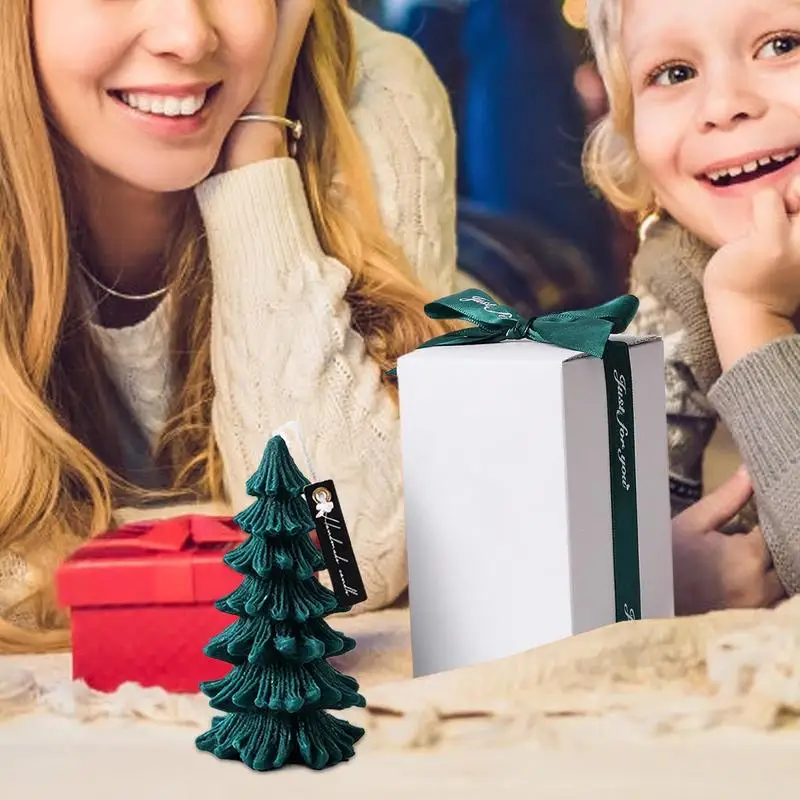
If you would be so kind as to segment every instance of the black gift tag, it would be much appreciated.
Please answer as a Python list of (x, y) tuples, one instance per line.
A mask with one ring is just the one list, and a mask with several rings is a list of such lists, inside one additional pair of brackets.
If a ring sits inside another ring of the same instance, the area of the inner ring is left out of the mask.
[(316, 532), (331, 580), (332, 586), (340, 605), (348, 608), (365, 601), (367, 596), (354, 553), (334, 484), (332, 479), (311, 484), (305, 487), (304, 496), (314, 519)]

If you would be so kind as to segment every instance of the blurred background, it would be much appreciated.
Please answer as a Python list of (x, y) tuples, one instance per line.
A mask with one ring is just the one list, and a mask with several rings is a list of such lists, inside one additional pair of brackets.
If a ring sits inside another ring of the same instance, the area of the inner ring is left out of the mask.
[(628, 266), (635, 244), (635, 221), (622, 218), (584, 184), (580, 156), (587, 131), (605, 111), (605, 95), (590, 56), (586, 35), (583, 0), (351, 0), (354, 8), (381, 26), (410, 38), (423, 50), (449, 91), (458, 133), (458, 237), (460, 269), (490, 290), (497, 298), (531, 315), (594, 305), (626, 291)]

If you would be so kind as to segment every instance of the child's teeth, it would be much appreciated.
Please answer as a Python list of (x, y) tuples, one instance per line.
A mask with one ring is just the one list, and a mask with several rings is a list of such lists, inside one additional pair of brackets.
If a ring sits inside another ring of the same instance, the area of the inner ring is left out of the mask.
[(707, 173), (706, 176), (711, 182), (717, 182), (725, 178), (735, 178), (743, 174), (751, 174), (756, 172), (761, 168), (766, 167), (774, 163), (780, 164), (786, 161), (796, 158), (800, 152), (797, 148), (780, 153), (777, 153), (770, 156), (762, 157), (742, 165), (728, 168), (714, 172)]

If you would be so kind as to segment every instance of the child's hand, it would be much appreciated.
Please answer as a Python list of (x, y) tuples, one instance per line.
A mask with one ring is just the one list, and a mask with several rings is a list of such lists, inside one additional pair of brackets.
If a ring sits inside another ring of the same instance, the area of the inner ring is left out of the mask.
[(741, 470), (719, 488), (676, 517), (672, 523), (675, 597), (676, 613), (680, 615), (696, 614), (728, 608), (771, 607), (784, 598), (785, 593), (773, 568), (763, 535), (758, 527), (745, 534), (725, 534), (716, 530), (735, 515), (748, 501), (752, 493), (749, 477)]
[(797, 179), (783, 197), (774, 189), (764, 190), (753, 197), (753, 221), (751, 229), (746, 235), (723, 246), (710, 260), (704, 275), (704, 291), (708, 306), (735, 304), (753, 314), (761, 313), (792, 320), (800, 306), (800, 217), (795, 216), (800, 209), (800, 183)]
[(795, 182), (784, 197), (771, 188), (754, 196), (752, 228), (746, 235), (725, 245), (710, 259), (703, 277), (703, 289), (709, 320), (721, 367), (724, 372), (741, 358), (777, 339), (797, 333), (793, 321), (800, 306), (800, 216), (795, 215), (800, 206), (800, 183)]

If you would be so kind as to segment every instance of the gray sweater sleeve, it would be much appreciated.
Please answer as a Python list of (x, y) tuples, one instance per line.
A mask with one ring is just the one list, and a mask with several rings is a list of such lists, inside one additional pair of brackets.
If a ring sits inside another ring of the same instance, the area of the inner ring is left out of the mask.
[(800, 594), (800, 334), (779, 339), (742, 358), (718, 379), (709, 392), (709, 398), (730, 431), (750, 472), (759, 511), (759, 520), (778, 575), (788, 595)]

